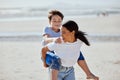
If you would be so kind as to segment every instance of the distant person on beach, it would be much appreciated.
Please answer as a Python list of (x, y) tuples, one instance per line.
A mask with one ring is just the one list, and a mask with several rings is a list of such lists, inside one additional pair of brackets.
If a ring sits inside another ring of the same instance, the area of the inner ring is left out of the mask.
[(108, 13), (106, 12), (101, 12), (97, 13), (97, 16), (108, 16)]
[[(51, 42), (55, 41), (56, 37), (60, 37), (60, 29), (64, 16), (60, 11), (55, 10), (51, 10), (49, 13), (48, 17), (50, 25), (50, 26), (45, 27), (43, 35), (43, 44), (45, 45)], [(78, 61), (78, 64), (83, 70), (86, 74), (87, 75), (87, 79), (89, 79), (93, 78), (94, 80), (98, 80), (98, 77), (97, 77), (91, 73), (91, 72), (88, 67), (84, 58), (84, 57), (80, 51), (80, 54), (77, 63)], [(59, 40), (56, 41), (59, 42)], [(53, 70), (55, 69), (51, 69)], [(51, 71), (53, 72), (55, 71)]]

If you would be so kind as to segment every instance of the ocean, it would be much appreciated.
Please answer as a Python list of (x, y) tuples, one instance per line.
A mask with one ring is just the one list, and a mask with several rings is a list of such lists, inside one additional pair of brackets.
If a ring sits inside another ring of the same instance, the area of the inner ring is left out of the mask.
[[(114, 14), (120, 14), (120, 0), (50, 0), (52, 1), (48, 0), (0, 0), (0, 22), (9, 21), (33, 20), (37, 20), (46, 18), (49, 10), (54, 9), (60, 10), (64, 15), (66, 17), (79, 17), (77, 16), (84, 17), (92, 17), (97, 16), (103, 13), (111, 15)], [(39, 33), (35, 32), (27, 33), (25, 32), (21, 33), (3, 32), (5, 33), (0, 32), (0, 41), (7, 41), (5, 40), (12, 41), (20, 41), (25, 40), (29, 41), (30, 39), (32, 42), (34, 38), (36, 40), (34, 41), (41, 39), (40, 37), (41, 37)], [(110, 40), (116, 40), (120, 41), (120, 35), (89, 35), (96, 40), (101, 39), (105, 40), (105, 38), (107, 42), (108, 38)]]
[(68, 17), (75, 16), (73, 17), (80, 16), (86, 17), (90, 16), (94, 16), (98, 15), (102, 13), (111, 14), (120, 14), (120, 0), (51, 0), (53, 1), (45, 0), (0, 0), (0, 21), (5, 20), (9, 21), (10, 20), (20, 20), (24, 19), (22, 20), (29, 19), (27, 20), (31, 19), (44, 18), (46, 17), (49, 10), (54, 9), (60, 10), (65, 16), (66, 17)]

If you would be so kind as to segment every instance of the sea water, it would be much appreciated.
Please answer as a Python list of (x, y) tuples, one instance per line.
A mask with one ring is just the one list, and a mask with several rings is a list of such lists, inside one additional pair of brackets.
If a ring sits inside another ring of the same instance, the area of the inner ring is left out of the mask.
[[(60, 10), (64, 15), (66, 17), (94, 17), (101, 13), (105, 13), (110, 15), (111, 14), (120, 14), (120, 0), (0, 0), (0, 22), (9, 21), (19, 21), (30, 20), (34, 20), (45, 19), (47, 16), (49, 10), (54, 9)], [(18, 36), (23, 36), (23, 40), (24, 38), (24, 36), (31, 36), (31, 40), (35, 35), (38, 38), (40, 34), (41, 33), (34, 32), (28, 33), (24, 32), (22, 33), (18, 33), (10, 32), (12, 33), (6, 32), (2, 33), (1, 31), (0, 33), (1, 39), (6, 40), (5, 37), (8, 38), (7, 36), (11, 36), (16, 38), (17, 35), (17, 39), (19, 39)]]
[(92, 17), (97, 15), (101, 13), (112, 14), (119, 14), (120, 12), (120, 0), (50, 0), (52, 1), (48, 0), (0, 0), (0, 21), (5, 20), (9, 19), (8, 20), (8, 21), (11, 20), (18, 20), (35, 19), (42, 18), (40, 19), (46, 18), (47, 15), (49, 10), (54, 9), (60, 10), (65, 16), (66, 17), (77, 17), (79, 16), (84, 17), (88, 16), (87, 17), (93, 16)]

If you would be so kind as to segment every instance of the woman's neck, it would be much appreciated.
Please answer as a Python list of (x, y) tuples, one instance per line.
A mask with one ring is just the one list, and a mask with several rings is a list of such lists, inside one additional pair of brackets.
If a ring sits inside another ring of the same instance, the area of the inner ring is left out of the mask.
[(71, 38), (68, 42), (72, 43), (76, 41), (77, 40), (73, 37), (74, 38)]

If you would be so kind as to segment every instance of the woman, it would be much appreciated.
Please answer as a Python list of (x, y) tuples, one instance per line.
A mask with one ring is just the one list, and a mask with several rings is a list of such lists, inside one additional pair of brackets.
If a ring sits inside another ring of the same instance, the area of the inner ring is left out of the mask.
[(68, 21), (62, 25), (61, 32), (61, 38), (58, 39), (61, 40), (62, 43), (58, 44), (60, 43), (56, 43), (54, 42), (50, 43), (46, 46), (42, 48), (42, 58), (44, 62), (44, 66), (46, 67), (47, 66), (46, 61), (46, 53), (49, 51), (53, 51), (55, 52), (55, 56), (56, 54), (60, 59), (61, 60), (57, 62), (60, 63), (60, 66), (58, 70), (54, 69), (52, 73), (53, 73), (52, 76), (53, 78), (53, 76), (56, 77), (52, 80), (57, 80), (58, 77), (58, 80), (75, 80), (74, 70), (73, 65), (76, 63), (79, 56), (80, 48), (82, 45), (82, 43), (84, 43), (89, 46), (90, 45), (86, 37), (85, 36), (84, 32), (78, 30), (78, 24), (77, 26), (76, 22), (69, 20), (71, 21)]

